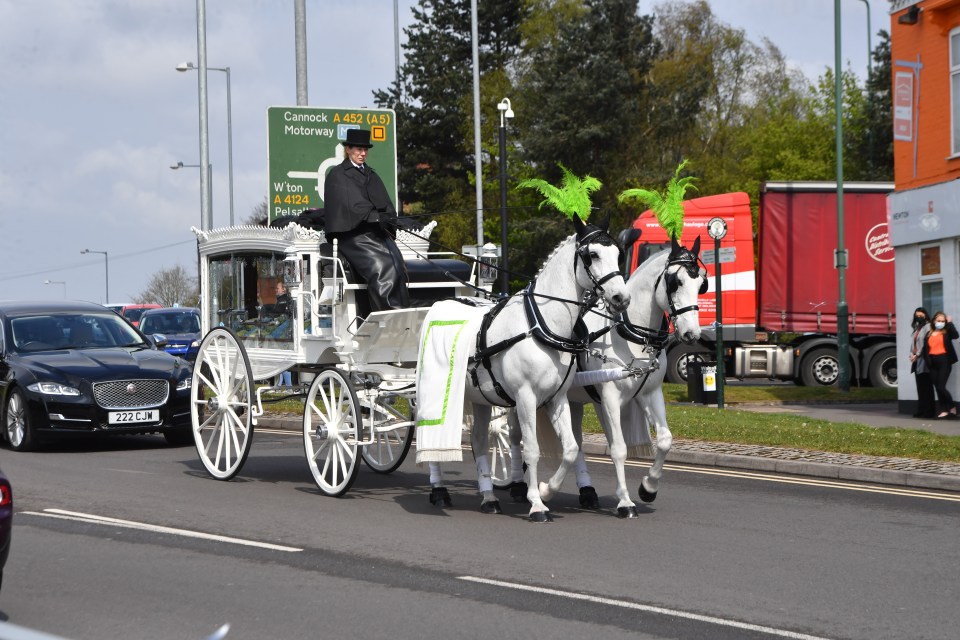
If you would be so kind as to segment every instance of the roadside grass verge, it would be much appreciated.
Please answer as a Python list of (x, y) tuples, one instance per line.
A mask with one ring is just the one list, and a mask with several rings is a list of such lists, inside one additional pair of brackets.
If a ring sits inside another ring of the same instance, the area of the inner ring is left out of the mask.
[[(900, 457), (960, 463), (960, 436), (945, 436), (922, 430), (895, 428), (879, 428), (852, 423), (838, 423), (782, 413), (760, 413), (736, 409), (737, 403), (879, 402), (896, 400), (896, 391), (868, 388), (853, 388), (847, 395), (832, 389), (785, 385), (767, 386), (751, 386), (737, 385), (725, 387), (725, 409), (690, 403), (687, 398), (686, 385), (664, 384), (664, 394), (667, 404), (667, 420), (674, 437), (682, 439), (782, 447), (849, 454)], [(265, 406), (268, 413), (302, 414), (304, 401), (300, 398), (288, 398)], [(593, 406), (587, 406), (584, 415), (584, 431), (588, 433), (602, 433)]]

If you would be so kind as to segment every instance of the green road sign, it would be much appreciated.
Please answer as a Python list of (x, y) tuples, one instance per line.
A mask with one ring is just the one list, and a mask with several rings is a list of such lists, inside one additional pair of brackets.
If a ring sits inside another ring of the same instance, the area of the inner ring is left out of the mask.
[(327, 172), (343, 160), (341, 141), (346, 138), (346, 131), (351, 128), (370, 129), (373, 146), (368, 153), (367, 162), (383, 180), (397, 207), (397, 172), (395, 111), (387, 109), (307, 107), (303, 106), (281, 107), (268, 107), (268, 208), (270, 221), (283, 216), (296, 215), (306, 208), (322, 208), (324, 181)]

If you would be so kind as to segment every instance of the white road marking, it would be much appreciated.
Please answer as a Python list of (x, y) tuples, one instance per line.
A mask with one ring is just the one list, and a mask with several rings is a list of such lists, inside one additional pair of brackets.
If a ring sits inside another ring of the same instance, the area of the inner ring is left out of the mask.
[(107, 525), (202, 539), (287, 552), (298, 552), (304, 549), (263, 542), (230, 537), (182, 529), (173, 528), (91, 514), (54, 509), (44, 509), (43, 512), (36, 512), (24, 511), (23, 514)]
[[(805, 485), (856, 491), (960, 502), (960, 495), (956, 494), (940, 493), (928, 490), (855, 483), (847, 481), (798, 476), (776, 475), (752, 471), (665, 464), (664, 469), (679, 472), (766, 481), (787, 484)], [(586, 456), (587, 461), (612, 465), (612, 461), (604, 456)], [(651, 466), (652, 462), (628, 460), (626, 466), (647, 468)]]
[(526, 591), (577, 600), (670, 616), (703, 622), (710, 624), (763, 633), (770, 635), (797, 640), (828, 640), (821, 637), (804, 634), (758, 625), (666, 608), (640, 604), (626, 601), (521, 584), (470, 576), (459, 576), (458, 579), (466, 581), (518, 590)]

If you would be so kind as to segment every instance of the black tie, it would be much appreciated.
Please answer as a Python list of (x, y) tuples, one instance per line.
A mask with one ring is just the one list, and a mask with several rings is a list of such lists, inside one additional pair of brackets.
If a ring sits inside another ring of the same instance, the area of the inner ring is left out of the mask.
[(358, 165), (358, 167), (357, 167), (361, 174), (365, 174), (365, 169), (364, 165)]

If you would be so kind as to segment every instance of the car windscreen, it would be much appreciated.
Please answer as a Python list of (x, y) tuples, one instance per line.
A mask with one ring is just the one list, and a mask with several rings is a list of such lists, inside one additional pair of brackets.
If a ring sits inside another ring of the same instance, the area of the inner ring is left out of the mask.
[(123, 311), (123, 316), (131, 322), (138, 322), (143, 314), (147, 309), (143, 308), (131, 308)]
[(146, 314), (141, 318), (139, 327), (142, 333), (149, 335), (154, 334), (173, 334), (200, 333), (199, 315), (195, 313), (183, 312), (179, 313)]
[(120, 317), (109, 312), (99, 313), (68, 313), (24, 315), (11, 318), (10, 323), (11, 342), (15, 350), (22, 353), (50, 350), (67, 349), (102, 348), (128, 346), (145, 346), (143, 338), (126, 322)]

